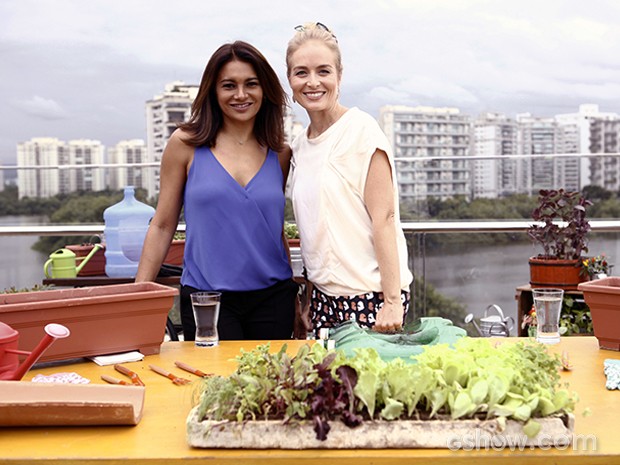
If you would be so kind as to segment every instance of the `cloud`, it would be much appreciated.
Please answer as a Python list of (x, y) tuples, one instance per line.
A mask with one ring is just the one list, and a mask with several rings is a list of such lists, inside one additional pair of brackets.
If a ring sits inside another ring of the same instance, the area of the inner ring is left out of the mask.
[(62, 107), (62, 106), (52, 99), (47, 99), (34, 94), (29, 100), (18, 100), (13, 102), (13, 107), (20, 109), (29, 115), (45, 120), (53, 120), (66, 119), (68, 116), (66, 112)]
[[(495, 111), (513, 115), (526, 110), (539, 117), (575, 111), (580, 103), (599, 103), (602, 111), (620, 111), (620, 30), (616, 25), (620, 16), (620, 3), (616, 0), (501, 0), (441, 0), (368, 0), (361, 2), (318, 0), (308, 4), (279, 0), (252, 1), (240, 0), (221, 9), (215, 0), (183, 0), (179, 8), (170, 8), (167, 0), (140, 1), (78, 0), (0, 2), (0, 48), (3, 60), (0, 75), (0, 137), (0, 158), (15, 157), (15, 143), (42, 135), (64, 139), (91, 138), (110, 146), (126, 138), (145, 138), (144, 103), (174, 79), (197, 84), (210, 54), (222, 43), (237, 39), (250, 41), (264, 53), (290, 92), (285, 76), (285, 48), (295, 25), (308, 21), (320, 21), (334, 29), (342, 49), (344, 66), (342, 97), (344, 106), (357, 106), (376, 116), (380, 107), (387, 104), (459, 107), (463, 113), (474, 115), (481, 111)], [(294, 104), (295, 113), (304, 120), (305, 112)]]

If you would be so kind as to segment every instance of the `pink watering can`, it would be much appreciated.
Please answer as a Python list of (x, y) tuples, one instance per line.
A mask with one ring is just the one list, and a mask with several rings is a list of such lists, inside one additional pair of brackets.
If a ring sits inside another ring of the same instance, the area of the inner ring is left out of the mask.
[[(32, 352), (23, 351), (17, 349), (18, 345), (19, 333), (7, 324), (0, 322), (0, 380), (12, 380), (19, 381), (25, 374), (36, 362), (47, 348), (57, 339), (66, 337), (70, 335), (70, 331), (63, 325), (52, 323), (45, 326), (45, 330), (46, 334)], [(27, 355), (27, 357), (20, 366), (18, 358), (19, 355)]]

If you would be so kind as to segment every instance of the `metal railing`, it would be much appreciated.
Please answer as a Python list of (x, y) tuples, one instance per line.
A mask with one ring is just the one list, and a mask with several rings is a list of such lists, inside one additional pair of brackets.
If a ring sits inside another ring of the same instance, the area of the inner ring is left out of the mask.
[[(481, 221), (440, 221), (406, 222), (402, 223), (403, 230), (406, 234), (410, 233), (417, 234), (454, 233), (502, 233), (517, 232), (524, 233), (534, 223), (530, 221)], [(32, 225), (0, 226), (0, 236), (24, 235), (47, 236), (75, 236), (103, 234), (105, 224), (49, 224), (47, 225)], [(592, 232), (620, 232), (620, 220), (591, 220), (590, 223)], [(179, 224), (177, 231), (185, 231), (185, 224)]]

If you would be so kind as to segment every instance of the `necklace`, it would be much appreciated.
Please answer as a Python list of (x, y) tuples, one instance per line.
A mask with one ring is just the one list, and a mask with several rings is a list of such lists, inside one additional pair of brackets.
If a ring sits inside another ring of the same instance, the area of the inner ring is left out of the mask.
[(250, 134), (247, 139), (241, 139), (235, 136), (234, 134), (230, 133), (226, 133), (225, 136), (233, 140), (237, 145), (242, 146), (243, 146), (255, 139), (254, 134)]

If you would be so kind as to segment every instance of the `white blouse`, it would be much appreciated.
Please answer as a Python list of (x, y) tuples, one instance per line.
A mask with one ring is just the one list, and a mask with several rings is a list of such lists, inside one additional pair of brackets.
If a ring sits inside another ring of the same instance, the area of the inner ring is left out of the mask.
[(295, 216), (300, 235), (302, 258), (310, 280), (320, 291), (333, 296), (352, 296), (374, 291), (381, 291), (380, 273), (373, 243), (371, 220), (364, 202), (364, 190), (372, 156), (378, 148), (387, 154), (392, 172), (397, 234), (397, 243), (400, 266), (401, 289), (408, 290), (413, 277), (408, 267), (407, 246), (400, 222), (398, 190), (392, 150), (386, 137), (375, 120), (369, 115), (356, 108), (351, 108), (336, 122), (321, 135), (313, 139), (308, 139), (306, 130), (295, 139), (292, 145), (293, 152), (292, 199)]

